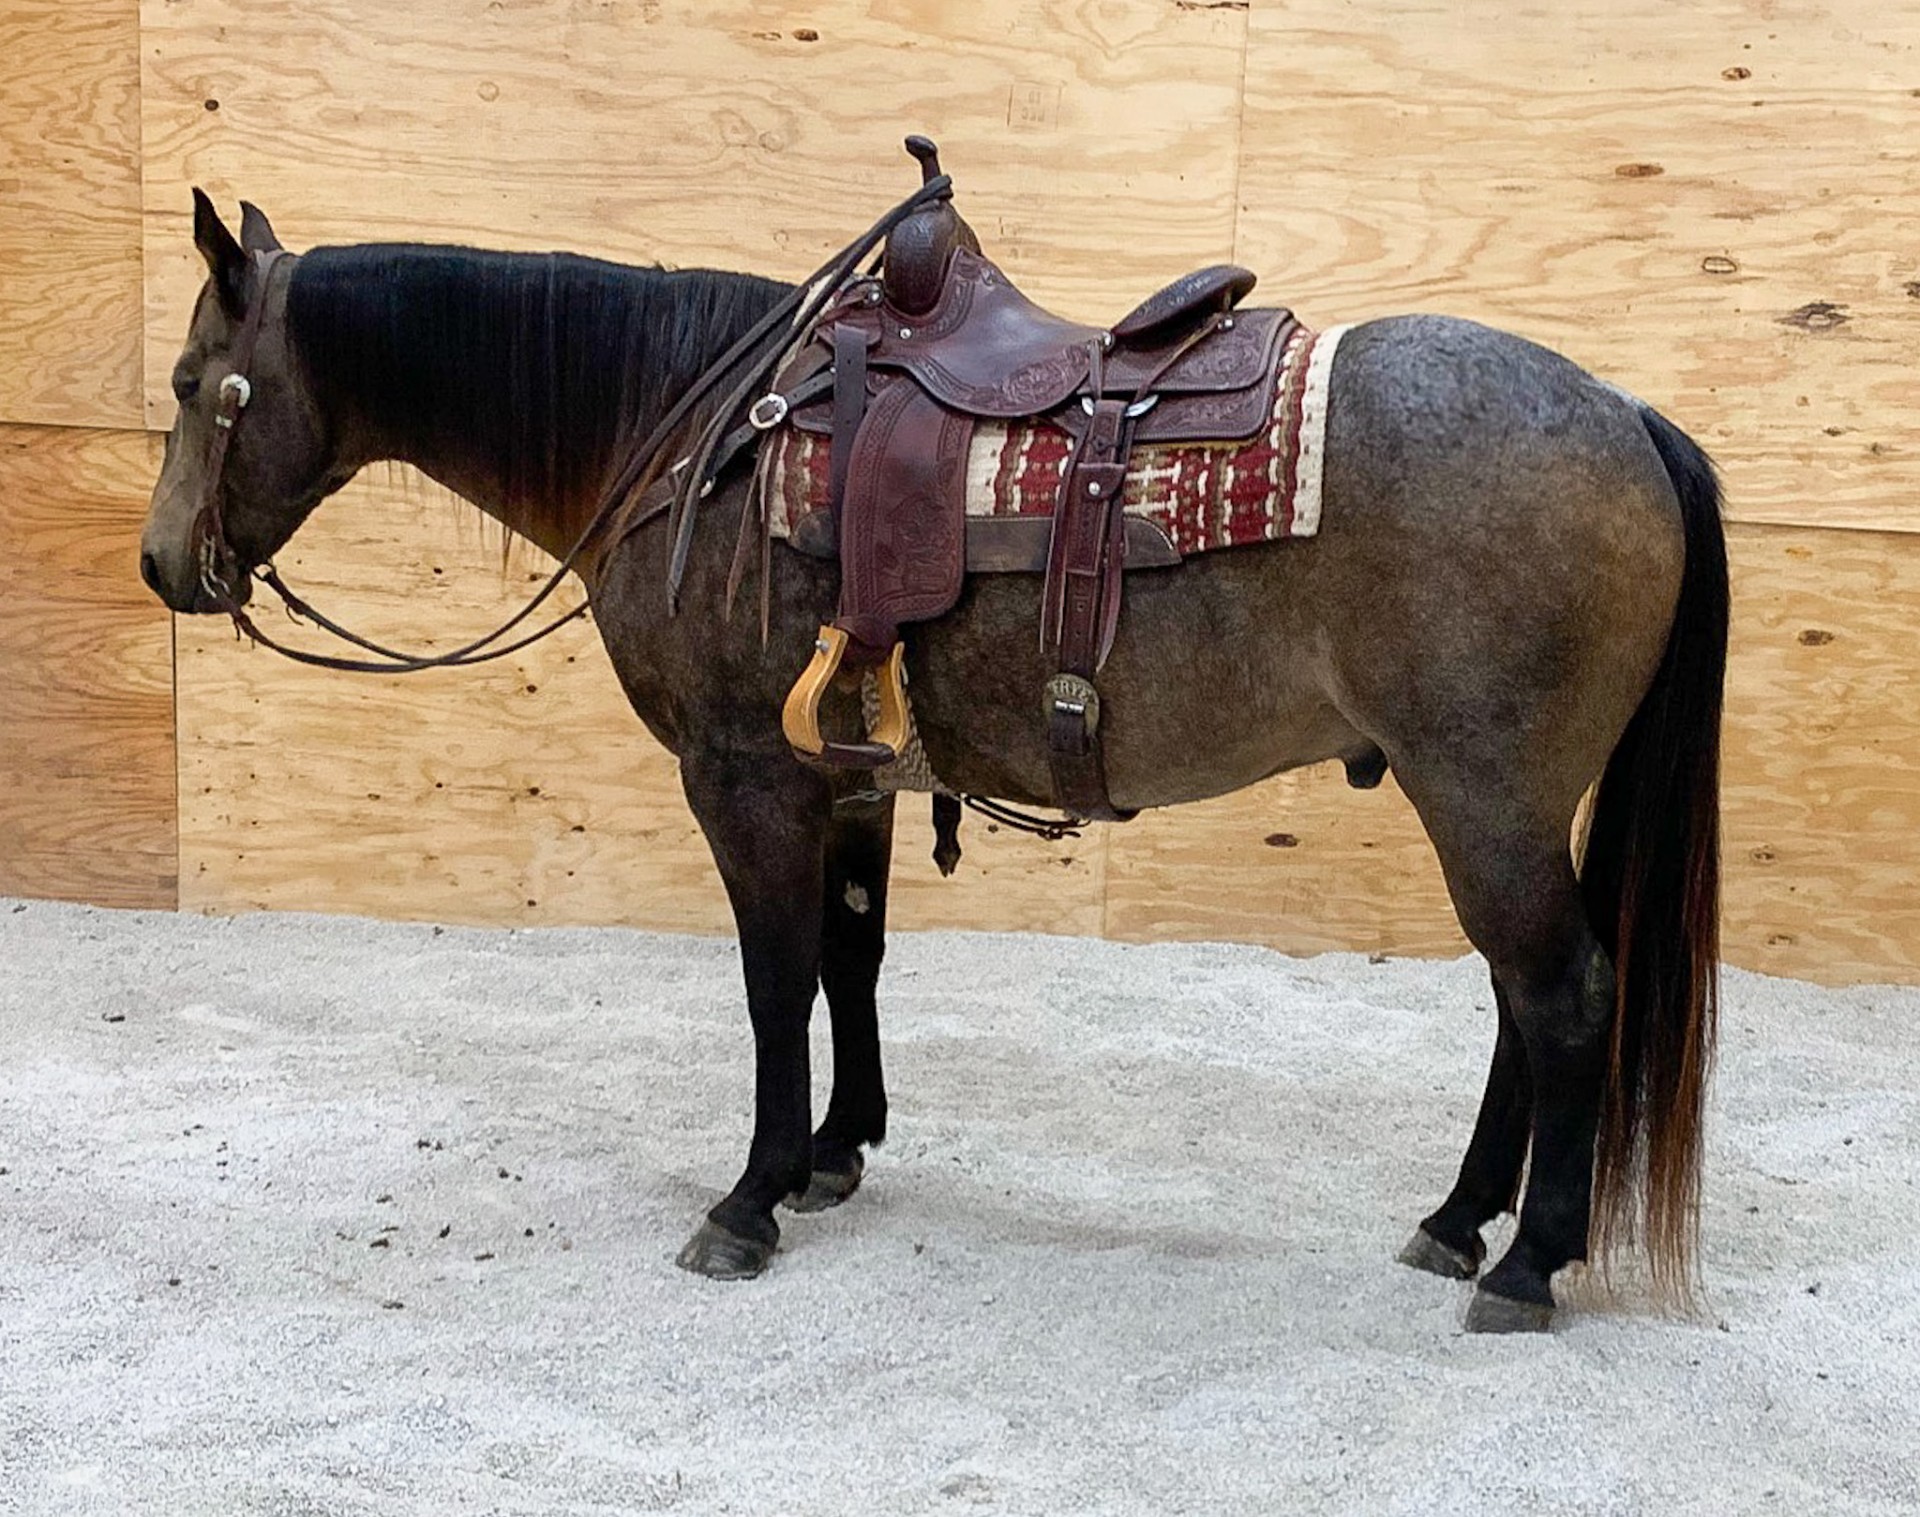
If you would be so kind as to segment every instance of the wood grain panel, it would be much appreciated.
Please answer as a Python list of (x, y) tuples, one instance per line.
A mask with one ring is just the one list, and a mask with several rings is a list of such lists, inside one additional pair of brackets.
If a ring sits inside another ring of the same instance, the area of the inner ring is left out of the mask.
[(1425, 957), (1466, 952), (1433, 852), (1411, 807), (1390, 780), (1375, 792), (1353, 792), (1338, 765), (1321, 765), (1201, 805), (1151, 813), (1113, 831), (1109, 846), (1105, 933), (1129, 941), (1220, 940), (1254, 942), (1298, 954), (1352, 950)]
[(1920, 617), (1920, 541), (1905, 535), (1746, 529), (1734, 533), (1736, 634), (1728, 713), (1725, 854), (1728, 885), (1725, 931), (1730, 961), (1745, 967), (1836, 983), (1860, 980), (1920, 981)]
[(146, 435), (0, 425), (0, 682), (0, 893), (56, 897), (120, 906), (171, 907), (176, 901), (175, 780), (170, 619), (137, 578), (138, 535), (159, 446)]
[(1714, 452), (1726, 469), (1735, 519), (1910, 530), (1920, 526), (1920, 416), (1905, 400), (1920, 328), (1920, 212), (1910, 192), (1920, 161), (1912, 130), (1920, 115), (1920, 13), (1834, 1), (1715, 0), (1685, 8), (1634, 0), (1582, 22), (1558, 7), (1474, 11), (1417, 0), (1362, 12), (1333, 0), (1254, 0), (1250, 24), (1238, 253), (1313, 320), (1351, 319), (1401, 310), (1443, 310), (1492, 322), (1551, 345), (1668, 411)]
[(1244, 12), (1134, 0), (988, 0), (966, 7), (834, 0), (806, 4), (681, 0), (536, 0), (426, 8), (343, 0), (296, 5), (233, 0), (144, 0), (143, 41), (149, 409), (158, 425), (172, 413), (164, 382), (200, 277), (189, 239), (189, 184), (263, 204), (290, 245), (403, 238), (523, 248), (563, 247), (630, 261), (704, 262), (793, 277), (809, 272), (918, 181), (899, 139), (915, 129), (938, 137), (979, 230), (1005, 265), (1047, 297), (1112, 320), (1153, 284), (1221, 255), (1231, 241)]
[[(179, 621), (182, 905), (206, 910), (302, 909), (460, 922), (610, 924), (705, 932), (731, 931), (731, 918), (704, 841), (680, 794), (676, 764), (630, 713), (591, 627), (575, 626), (514, 659), (480, 669), (381, 679), (307, 670), (235, 643), (230, 628), (205, 618)], [(498, 530), (433, 486), (404, 471), (374, 470), (321, 510), (278, 560), (292, 582), (349, 625), (405, 646), (446, 645), (491, 626), (527, 592), (538, 555), (516, 548), (513, 571), (502, 576)], [(973, 822), (963, 832), (966, 857), (954, 881), (936, 878), (925, 799), (905, 802), (895, 918), (903, 926), (956, 925), (1097, 933), (1101, 916), (1103, 839), (1039, 849)]]
[(0, 292), (0, 421), (117, 427), (140, 426), (141, 256), (140, 252), (138, 15), (135, 0), (9, 0), (0, 16)]

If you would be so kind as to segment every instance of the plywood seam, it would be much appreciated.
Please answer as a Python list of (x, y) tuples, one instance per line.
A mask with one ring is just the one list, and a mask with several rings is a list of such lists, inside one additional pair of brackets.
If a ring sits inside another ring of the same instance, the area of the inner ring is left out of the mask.
[(0, 427), (50, 432), (99, 434), (105, 436), (146, 437), (169, 429), (138, 425), (119, 425), (91, 422), (27, 421), (0, 415)]
[(1920, 535), (1920, 524), (1910, 525), (1899, 523), (1873, 523), (1854, 521), (1819, 521), (1800, 519), (1789, 519), (1773, 516), (1747, 516), (1734, 509), (1722, 513), (1725, 524), (1784, 532), (1829, 531), (1902, 537)]
[(1880, 525), (1852, 522), (1819, 523), (1807, 521), (1788, 521), (1772, 518), (1753, 520), (1742, 517), (1737, 512), (1723, 511), (1723, 526), (1738, 527), (1747, 532), (1766, 533), (1777, 536), (1794, 536), (1812, 532), (1838, 532), (1860, 537), (1879, 536), (1904, 539), (1909, 536), (1920, 536), (1920, 528), (1897, 524)]
[(1234, 173), (1232, 193), (1233, 232), (1231, 242), (1231, 257), (1236, 262), (1240, 261), (1240, 240), (1242, 205), (1242, 184), (1245, 161), (1245, 136), (1247, 85), (1252, 33), (1252, 4), (1244, 10), (1241, 28), (1241, 58), (1234, 149)]
[[(148, 364), (151, 333), (147, 313), (151, 282), (147, 256), (148, 176), (149, 158), (145, 128), (147, 123), (147, 21), (143, 0), (133, 0), (136, 11), (136, 88), (138, 101), (136, 131), (138, 186), (138, 217), (136, 223), (140, 277), (138, 368), (133, 407), (141, 430), (149, 434), (171, 430), (156, 426), (148, 391)], [(179, 738), (178, 727), (178, 672), (177, 641), (170, 627), (170, 639), (173, 644), (176, 795), (175, 815), (176, 867), (175, 910), (179, 905), (177, 878), (179, 811), (177, 802)]]

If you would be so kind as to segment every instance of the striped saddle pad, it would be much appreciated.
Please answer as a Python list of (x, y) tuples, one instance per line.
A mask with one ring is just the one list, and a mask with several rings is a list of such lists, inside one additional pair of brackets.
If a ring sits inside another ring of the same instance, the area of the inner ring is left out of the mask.
[[(1298, 326), (1284, 343), (1271, 425), (1251, 439), (1228, 443), (1135, 446), (1130, 457), (1123, 500), (1127, 512), (1152, 520), (1180, 556), (1251, 543), (1314, 535), (1318, 530), (1329, 382), (1343, 327), (1318, 333)], [(1066, 432), (1036, 417), (1006, 423), (982, 421), (975, 426), (969, 453), (967, 510), (970, 516), (1049, 516), (1060, 496), (1073, 444)], [(823, 508), (829, 496), (829, 437), (795, 428), (781, 429), (767, 476), (766, 502), (772, 535), (785, 539), (804, 515)]]

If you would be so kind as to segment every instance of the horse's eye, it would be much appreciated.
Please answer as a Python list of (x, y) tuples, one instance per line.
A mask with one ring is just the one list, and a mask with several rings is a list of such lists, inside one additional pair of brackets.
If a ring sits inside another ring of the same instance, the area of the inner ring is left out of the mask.
[(178, 403), (183, 405), (192, 400), (200, 388), (200, 381), (197, 376), (185, 375), (176, 375), (172, 382), (172, 389)]

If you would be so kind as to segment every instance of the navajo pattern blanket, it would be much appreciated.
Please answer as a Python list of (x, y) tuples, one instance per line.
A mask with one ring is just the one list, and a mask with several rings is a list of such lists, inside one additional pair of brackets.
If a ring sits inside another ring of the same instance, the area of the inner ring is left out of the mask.
[[(1182, 556), (1245, 544), (1313, 535), (1318, 531), (1330, 377), (1344, 326), (1317, 333), (1300, 326), (1284, 342), (1272, 421), (1266, 430), (1246, 442), (1136, 446), (1131, 453), (1125, 487), (1124, 508), (1152, 519)], [(969, 451), (968, 514), (977, 516), (1050, 515), (1059, 497), (1074, 443), (1067, 433), (1041, 419), (979, 424)], [(782, 432), (768, 472), (765, 499), (773, 536), (787, 538), (794, 522), (829, 498), (829, 438), (789, 427)]]

